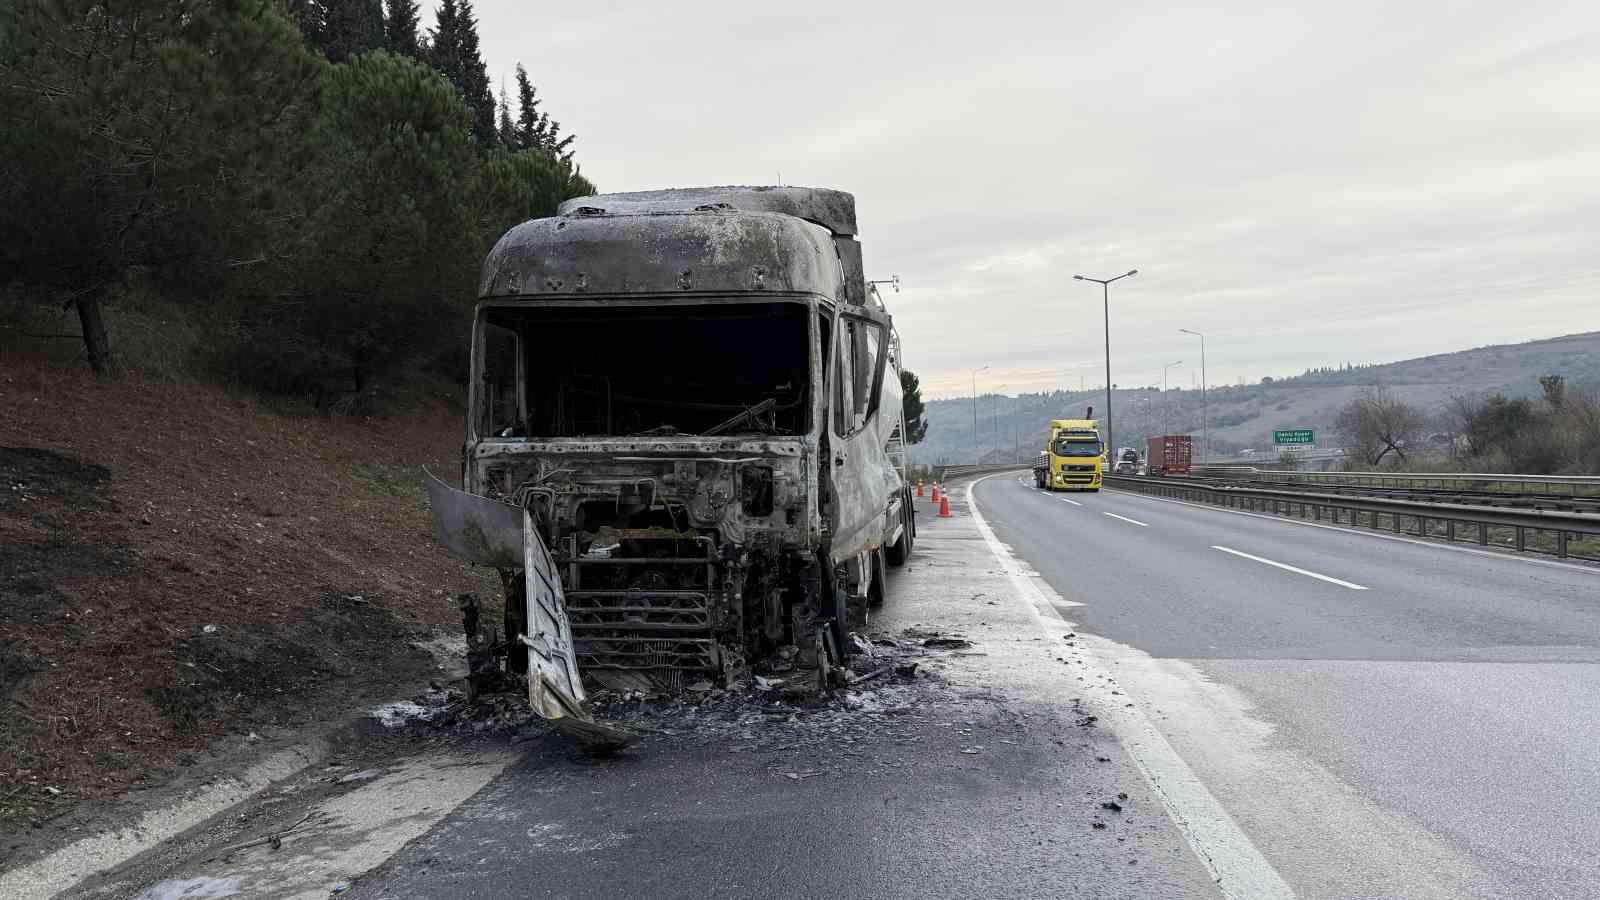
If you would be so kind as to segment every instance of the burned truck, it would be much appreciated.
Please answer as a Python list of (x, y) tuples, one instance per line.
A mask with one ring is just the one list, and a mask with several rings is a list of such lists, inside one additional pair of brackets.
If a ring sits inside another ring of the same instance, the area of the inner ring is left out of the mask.
[(584, 696), (579, 676), (614, 686), (647, 681), (659, 687), (737, 678), (774, 657), (791, 660), (826, 682), (848, 655), (847, 622), (881, 596), (886, 566), (905, 562), (915, 539), (914, 505), (894, 451), (903, 427), (899, 340), (881, 297), (864, 278), (853, 196), (839, 191), (790, 187), (727, 187), (600, 195), (567, 201), (556, 216), (524, 222), (503, 236), (483, 264), (472, 342), (470, 395), (461, 490), (431, 487), (442, 539), (459, 553), (497, 568), (506, 587), (503, 649), (508, 667), (576, 701)]

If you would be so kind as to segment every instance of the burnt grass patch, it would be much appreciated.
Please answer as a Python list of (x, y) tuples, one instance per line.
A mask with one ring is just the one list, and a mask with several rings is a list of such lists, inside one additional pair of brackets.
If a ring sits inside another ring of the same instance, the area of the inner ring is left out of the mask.
[(450, 596), (461, 589), (488, 589), (493, 579), (437, 548), (419, 475), (424, 466), (444, 471), (459, 454), (459, 405), (420, 394), (403, 417), (337, 420), (284, 412), (225, 388), (128, 376), (103, 379), (69, 368), (40, 366), (0, 372), (0, 565), (0, 869), (85, 834), (128, 824), (152, 795), (143, 789), (203, 782), (262, 751), (334, 727), (438, 674), (433, 659), (413, 642), (430, 639), (458, 617)]
[(253, 622), (234, 629), (211, 624), (175, 642), (171, 651), (176, 663), (172, 680), (147, 687), (145, 695), (178, 734), (196, 734), (204, 724), (227, 719), (244, 726), (278, 724), (285, 718), (282, 701), (305, 695), (328, 681), (387, 682), (399, 673), (425, 678), (431, 658), (410, 643), (422, 634), (358, 594), (329, 591), (289, 622), (277, 626)]

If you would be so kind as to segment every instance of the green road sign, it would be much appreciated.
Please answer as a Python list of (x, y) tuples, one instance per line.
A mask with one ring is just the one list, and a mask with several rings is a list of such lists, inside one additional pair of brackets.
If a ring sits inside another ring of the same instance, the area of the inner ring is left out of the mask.
[(1314, 444), (1314, 431), (1310, 429), (1290, 429), (1288, 430), (1274, 430), (1273, 435), (1274, 444), (1280, 445), (1289, 444)]

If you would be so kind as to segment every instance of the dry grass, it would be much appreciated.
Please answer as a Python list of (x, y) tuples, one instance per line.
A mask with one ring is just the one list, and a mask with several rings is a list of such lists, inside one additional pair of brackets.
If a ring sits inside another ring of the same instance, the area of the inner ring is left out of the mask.
[(320, 700), (384, 688), (417, 671), (406, 636), (455, 618), (449, 594), (466, 589), (493, 592), (494, 581), (437, 548), (421, 483), (423, 465), (449, 479), (459, 471), (461, 409), (452, 397), (416, 398), (411, 414), (376, 420), (334, 420), (277, 412), (248, 397), (174, 377), (94, 378), (75, 367), (32, 361), (18, 366), (14, 357), (0, 364), (0, 448), (39, 448), (61, 456), (0, 452), (0, 545), (0, 825), (0, 833), (54, 816), (84, 799), (109, 796), (171, 764), (178, 755), (229, 729), (303, 720)]

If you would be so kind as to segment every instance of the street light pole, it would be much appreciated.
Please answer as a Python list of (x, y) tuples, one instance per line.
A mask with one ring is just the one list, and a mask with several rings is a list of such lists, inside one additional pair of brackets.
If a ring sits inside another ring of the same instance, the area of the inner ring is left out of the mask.
[(1109, 348), (1109, 284), (1121, 279), (1137, 274), (1138, 269), (1134, 269), (1109, 279), (1099, 279), (1077, 274), (1072, 277), (1077, 280), (1099, 283), (1103, 286), (1103, 298), (1105, 338), (1106, 396), (1106, 416), (1107, 422), (1106, 445), (1114, 448), (1114, 428), (1112, 408), (1112, 387)]
[(1202, 361), (1201, 384), (1203, 424), (1203, 435), (1202, 464), (1209, 463), (1209, 431), (1208, 414), (1206, 406), (1206, 391), (1207, 379), (1206, 375), (1205, 336), (1201, 333), (1187, 329), (1178, 329), (1182, 333), (1189, 334), (1200, 338)]
[(972, 400), (974, 431), (974, 443), (975, 463), (981, 463), (981, 457), (979, 450), (978, 411), (976, 389), (976, 374), (989, 369), (988, 365), (972, 370)]
[(1000, 393), (1006, 385), (1002, 384), (995, 387), (996, 394), (992, 409), (993, 433), (993, 438), (996, 443), (996, 448), (997, 454), (1001, 447), (1000, 443), (1001, 437), (998, 425), (998, 411), (1000, 403)]
[(1181, 364), (1182, 360), (1167, 364), (1163, 369), (1163, 393), (1162, 397), (1163, 405), (1163, 437), (1170, 432), (1170, 399), (1168, 395), (1168, 374), (1171, 367)]

